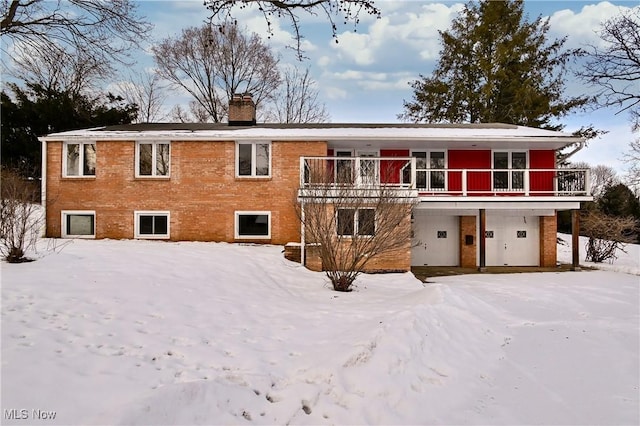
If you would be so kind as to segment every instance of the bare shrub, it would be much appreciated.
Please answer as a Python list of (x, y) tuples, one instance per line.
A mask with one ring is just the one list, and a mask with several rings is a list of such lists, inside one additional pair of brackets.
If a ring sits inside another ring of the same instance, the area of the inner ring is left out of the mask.
[[(366, 266), (382, 254), (404, 249), (410, 249), (411, 233), (411, 212), (416, 200), (410, 196), (408, 189), (398, 184), (379, 182), (378, 176), (390, 176), (392, 173), (382, 173), (374, 177), (377, 173), (375, 160), (360, 159), (361, 164), (357, 172), (354, 167), (354, 158), (341, 160), (316, 160), (306, 165), (305, 182), (299, 193), (296, 209), (299, 218), (304, 227), (306, 243), (311, 243), (318, 249), (323, 269), (336, 291), (350, 291), (355, 278), (364, 271)], [(363, 171), (363, 164), (370, 168), (370, 176), (375, 178), (370, 183), (357, 174)]]
[(23, 178), (16, 170), (7, 170), (3, 169), (1, 173), (0, 230), (0, 254), (5, 261), (12, 263), (17, 263), (31, 260), (25, 257), (26, 250), (35, 245), (39, 234), (42, 219), (40, 207), (37, 203), (39, 198), (39, 190), (37, 182)]
[(586, 247), (586, 260), (597, 263), (601, 263), (605, 261), (613, 262), (617, 257), (616, 253), (619, 250), (626, 253), (625, 248), (626, 244), (634, 241), (637, 222), (633, 217), (622, 217), (610, 216), (598, 211), (589, 211), (582, 215), (581, 221), (582, 233), (589, 238)]

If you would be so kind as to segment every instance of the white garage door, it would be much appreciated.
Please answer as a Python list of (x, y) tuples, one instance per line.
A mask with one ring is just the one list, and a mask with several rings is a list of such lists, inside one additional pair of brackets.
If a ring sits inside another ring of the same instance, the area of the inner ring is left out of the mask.
[(497, 216), (487, 215), (486, 224), (486, 266), (539, 266), (539, 218), (535, 216)]
[(413, 232), (412, 266), (457, 266), (459, 263), (459, 218), (456, 216), (432, 216), (418, 210), (414, 211)]

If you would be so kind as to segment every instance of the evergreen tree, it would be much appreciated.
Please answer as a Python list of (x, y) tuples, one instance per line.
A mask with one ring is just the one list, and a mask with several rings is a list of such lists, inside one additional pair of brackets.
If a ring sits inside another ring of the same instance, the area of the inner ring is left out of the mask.
[(413, 101), (404, 101), (404, 111), (399, 118), (415, 122), (501, 122), (557, 130), (563, 127), (552, 121), (589, 102), (587, 97), (564, 98), (566, 65), (578, 52), (571, 50), (563, 50), (565, 39), (548, 40), (549, 22), (540, 17), (529, 23), (523, 11), (523, 2), (516, 0), (494, 1), (483, 0), (467, 4), (459, 17), (454, 20), (449, 30), (440, 32), (442, 47), (440, 58), (435, 70), (431, 76), (422, 76), (411, 84), (414, 90)]
[(131, 123), (137, 115), (138, 106), (125, 103), (122, 98), (109, 94), (92, 97), (64, 91), (48, 90), (37, 84), (29, 84), (24, 88), (10, 83), (11, 96), (3, 91), (1, 95), (1, 154), (2, 166), (16, 169), (29, 177), (40, 177), (41, 161), (41, 145), (37, 137), (50, 133), (106, 125)]
[(599, 209), (604, 213), (608, 215), (622, 217), (627, 216), (631, 216), (640, 221), (640, 202), (626, 184), (620, 183), (607, 188), (597, 202)]

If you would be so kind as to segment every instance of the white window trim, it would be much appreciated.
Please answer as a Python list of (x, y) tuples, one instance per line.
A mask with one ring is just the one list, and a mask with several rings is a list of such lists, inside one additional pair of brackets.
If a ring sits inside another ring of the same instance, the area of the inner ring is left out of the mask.
[[(172, 146), (171, 141), (147, 141), (144, 140), (140, 141), (136, 141), (135, 148), (135, 177), (142, 179), (169, 179), (171, 176), (171, 171), (172, 165), (171, 158), (171, 154)], [(169, 144), (169, 173), (166, 175), (156, 175), (157, 149), (157, 144)], [(152, 144), (152, 175), (140, 175), (140, 144)]]
[[(95, 239), (96, 225), (96, 214), (94, 210), (61, 210), (61, 237), (64, 238), (90, 239)], [(67, 222), (66, 218), (70, 215), (93, 215), (93, 231), (94, 231), (92, 235), (76, 235), (67, 233)]]
[[(97, 175), (84, 175), (84, 145), (96, 145), (96, 161), (97, 159), (97, 141), (80, 141), (76, 142), (68, 141), (64, 141), (62, 149), (62, 175), (64, 178), (81, 179), (95, 179)], [(79, 154), (79, 175), (68, 175), (67, 166), (68, 145), (80, 145)], [(96, 165), (96, 173), (97, 171), (97, 163)]]
[[(525, 173), (525, 181), (527, 177), (526, 172), (530, 167), (530, 151), (521, 149), (512, 149), (508, 150), (504, 149), (496, 149), (491, 151), (491, 183), (492, 191), (523, 191), (525, 188), (513, 188), (513, 177), (512, 172), (517, 171), (521, 171)], [(504, 189), (502, 188), (496, 189), (494, 183), (494, 172), (507, 172), (507, 184), (508, 188)], [(526, 157), (525, 169), (514, 169), (512, 166), (512, 153), (524, 153)], [(507, 153), (508, 169), (495, 169), (495, 153)], [(525, 187), (528, 185), (525, 182)]]
[[(252, 240), (259, 239), (271, 239), (272, 228), (271, 227), (271, 211), (234, 211), (234, 233), (235, 239), (248, 239)], [(239, 217), (245, 215), (266, 215), (268, 220), (267, 224), (268, 226), (268, 233), (266, 236), (262, 235), (250, 236), (244, 235), (240, 235), (239, 228)]]
[[(492, 170), (504, 171), (509, 170), (524, 170), (529, 169), (530, 165), (530, 150), (514, 149), (508, 150), (500, 149), (496, 149), (491, 151), (491, 166)], [(525, 169), (512, 169), (512, 153), (525, 153), (526, 157), (526, 165)], [(494, 162), (495, 158), (494, 153), (508, 153), (508, 169), (495, 169)]]
[[(448, 191), (448, 177), (449, 173), (447, 172), (448, 166), (448, 149), (412, 149), (410, 152), (410, 156), (413, 157), (413, 152), (422, 152), (426, 153), (426, 168), (418, 169), (416, 165), (416, 171), (425, 171), (428, 173), (432, 171), (443, 171), (444, 175), (444, 189), (438, 188), (437, 189), (431, 188), (427, 188), (427, 191)], [(444, 152), (444, 169), (431, 168), (430, 155), (434, 152)], [(430, 185), (431, 182), (431, 178), (429, 174), (427, 181)]]
[[(335, 215), (336, 225), (336, 234), (338, 238), (352, 238), (355, 236), (361, 238), (370, 238), (374, 237), (377, 229), (377, 217), (376, 209), (372, 207), (360, 207), (358, 208), (345, 207), (336, 209)], [(359, 235), (359, 223), (358, 214), (359, 210), (374, 210), (374, 235)], [(337, 229), (338, 225), (338, 210), (354, 210), (353, 218), (354, 228), (354, 234), (339, 234)]]
[[(235, 177), (241, 179), (268, 179), (272, 177), (272, 141), (236, 141), (235, 146)], [(256, 175), (255, 169), (256, 167), (256, 144), (267, 144), (269, 147), (269, 171), (268, 175)], [(251, 171), (251, 175), (239, 175), (239, 145), (252, 145)]]
[[(150, 211), (134, 211), (134, 238), (139, 239), (169, 239), (171, 232), (171, 222), (170, 211)], [(140, 234), (139, 229), (139, 217), (142, 216), (167, 216), (167, 234)]]

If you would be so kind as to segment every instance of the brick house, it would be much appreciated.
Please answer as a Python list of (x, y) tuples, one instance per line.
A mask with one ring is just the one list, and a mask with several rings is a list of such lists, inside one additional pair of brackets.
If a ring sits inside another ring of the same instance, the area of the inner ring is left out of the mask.
[[(564, 133), (504, 124), (428, 125), (410, 124), (256, 124), (254, 104), (250, 98), (235, 97), (230, 103), (228, 124), (194, 124), (144, 123), (56, 133), (41, 137), (43, 157), (42, 201), (46, 212), (46, 236), (68, 238), (156, 239), (268, 243), (282, 245), (292, 242), (306, 242), (293, 206), (308, 197), (309, 169), (318, 166), (352, 173), (348, 185), (391, 185), (418, 201), (405, 225), (412, 227), (413, 239), (407, 242), (406, 250), (381, 257), (374, 269), (408, 270), (410, 266), (425, 265), (480, 267), (495, 265), (546, 266), (556, 265), (556, 212), (570, 209), (577, 220), (581, 201), (589, 201), (588, 170), (557, 168), (556, 151), (571, 145), (582, 146), (583, 140)], [(356, 228), (357, 215), (349, 219)]]

